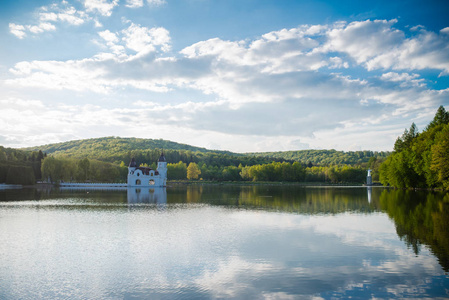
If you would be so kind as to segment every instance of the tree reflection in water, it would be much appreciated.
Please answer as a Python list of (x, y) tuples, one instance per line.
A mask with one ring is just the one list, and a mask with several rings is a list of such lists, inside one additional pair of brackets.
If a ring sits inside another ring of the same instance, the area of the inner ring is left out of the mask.
[(431, 251), (438, 259), (440, 264), (445, 271), (449, 273), (449, 194), (440, 192), (401, 190), (385, 189), (380, 196), (380, 208), (386, 212), (390, 218), (394, 220), (398, 236), (418, 255), (422, 245), (427, 245)]

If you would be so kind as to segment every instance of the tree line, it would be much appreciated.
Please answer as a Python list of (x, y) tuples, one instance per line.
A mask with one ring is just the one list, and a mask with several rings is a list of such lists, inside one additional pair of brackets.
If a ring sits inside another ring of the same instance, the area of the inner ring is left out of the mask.
[(41, 151), (24, 151), (11, 148), (5, 148), (0, 145), (0, 183), (17, 184), (29, 185), (34, 184), (37, 180), (41, 178), (41, 161), (47, 156)]
[[(282, 159), (270, 159), (266, 157), (236, 157), (225, 154), (209, 153), (203, 154), (189, 151), (171, 150), (163, 150), (168, 161), (178, 159), (178, 163), (168, 163), (168, 180), (195, 180), (218, 181), (274, 181), (297, 182), (348, 183), (364, 183), (366, 174), (366, 166), (351, 166), (347, 165), (333, 166), (309, 166), (303, 163), (293, 161), (278, 161)], [(127, 164), (123, 161), (118, 164), (85, 158), (79, 159), (62, 156), (48, 156), (41, 151), (25, 151), (0, 147), (0, 183), (21, 184), (29, 185), (41, 180), (51, 182), (127, 182)], [(156, 169), (156, 162), (161, 152), (160, 148), (146, 151), (131, 151), (130, 156), (134, 154), (138, 161), (154, 161), (149, 164), (141, 162), (141, 166), (147, 166)]]
[(358, 165), (369, 162), (370, 159), (375, 158), (384, 159), (391, 153), (384, 151), (348, 151), (348, 152), (333, 150), (331, 150), (309, 150), (287, 151), (273, 152), (253, 153), (249, 153), (250, 155), (270, 157), (287, 160), (303, 162), (307, 163), (309, 167), (313, 165), (319, 165), (323, 166), (330, 165)]
[(394, 145), (394, 151), (381, 165), (379, 171), (379, 177), (382, 184), (400, 188), (438, 188), (449, 189), (449, 114), (442, 105), (437, 110), (433, 120), (428, 125), (423, 132), (419, 133), (417, 127), (413, 122), (410, 128), (405, 130), (402, 136), (398, 137)]
[[(249, 166), (237, 165), (239, 166), (226, 166), (208, 165), (202, 162), (198, 163), (193, 162), (187, 163), (180, 161), (176, 163), (167, 163), (168, 180), (193, 180), (216, 181), (243, 181), (300, 182), (341, 183), (364, 183), (366, 178), (366, 168), (359, 166), (317, 166), (309, 167), (298, 162), (278, 162)], [(80, 160), (68, 158), (56, 158), (49, 156), (42, 160), (41, 168), (42, 180), (50, 182), (88, 182), (127, 183), (128, 166), (123, 163), (119, 165), (85, 158)], [(144, 167), (148, 164), (139, 164)]]
[(175, 162), (182, 161), (188, 164), (192, 162), (218, 166), (225, 165), (229, 166), (266, 164), (273, 162), (296, 162), (305, 163), (308, 167), (315, 166), (346, 165), (357, 165), (366, 164), (372, 157), (382, 159), (388, 156), (390, 152), (360, 151), (351, 151), (347, 152), (332, 150), (307, 150), (272, 152), (244, 153), (235, 153), (227, 151), (213, 150), (173, 142), (160, 139), (145, 139), (133, 138), (106, 137), (100, 138), (72, 141), (29, 148), (25, 149), (31, 151), (42, 151), (57, 158), (88, 159), (120, 164), (123, 160), (126, 164), (132, 156), (139, 161), (151, 163), (158, 159), (162, 148), (169, 162)]
[(366, 167), (342, 165), (338, 166), (315, 166), (309, 167), (305, 164), (297, 162), (273, 162), (265, 164), (246, 166), (240, 164), (237, 166), (216, 166), (192, 162), (188, 164), (181, 161), (177, 163), (167, 165), (169, 180), (197, 180), (220, 181), (253, 181), (282, 182), (302, 182), (337, 183), (365, 183), (366, 179)]

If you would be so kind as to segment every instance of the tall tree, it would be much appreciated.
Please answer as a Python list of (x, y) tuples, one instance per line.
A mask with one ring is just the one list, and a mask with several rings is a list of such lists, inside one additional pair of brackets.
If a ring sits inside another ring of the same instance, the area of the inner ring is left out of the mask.
[(438, 125), (442, 125), (449, 124), (449, 114), (445, 109), (443, 106), (440, 106), (437, 111), (434, 117), (434, 118), (427, 127), (426, 130), (429, 129)]
[(198, 179), (200, 174), (201, 174), (201, 171), (197, 164), (193, 162), (191, 162), (187, 168), (187, 179), (191, 180), (194, 179), (194, 180)]

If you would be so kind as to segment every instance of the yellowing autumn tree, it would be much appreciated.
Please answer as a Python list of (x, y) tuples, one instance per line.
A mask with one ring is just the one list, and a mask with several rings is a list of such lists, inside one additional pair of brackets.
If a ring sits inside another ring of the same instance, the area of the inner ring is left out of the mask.
[(187, 179), (191, 180), (194, 179), (194, 180), (198, 179), (200, 174), (201, 174), (201, 171), (197, 164), (193, 162), (191, 162), (187, 168)]

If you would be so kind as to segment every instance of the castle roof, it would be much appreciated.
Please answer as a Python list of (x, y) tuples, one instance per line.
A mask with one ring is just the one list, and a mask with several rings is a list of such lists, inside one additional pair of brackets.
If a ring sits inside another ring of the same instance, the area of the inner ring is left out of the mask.
[(156, 170), (151, 169), (153, 168), (147, 167), (138, 167), (137, 169), (142, 171), (142, 174), (146, 175), (150, 175), (150, 171), (154, 171), (154, 175), (159, 175), (159, 172)]
[(137, 167), (137, 164), (134, 157), (131, 159), (130, 165), (129, 163), (129, 167)]
[(166, 162), (166, 159), (164, 154), (162, 151), (160, 158), (159, 157), (158, 162)]

